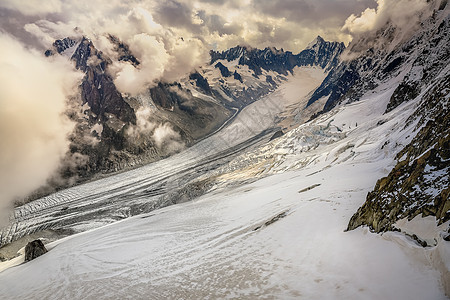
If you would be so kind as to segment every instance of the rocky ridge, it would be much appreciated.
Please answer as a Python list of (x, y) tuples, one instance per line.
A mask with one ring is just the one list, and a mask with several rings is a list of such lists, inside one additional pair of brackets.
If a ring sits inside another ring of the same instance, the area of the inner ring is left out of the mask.
[(279, 50), (273, 47), (268, 47), (262, 50), (244, 46), (237, 46), (228, 50), (220, 52), (214, 51), (210, 52), (211, 58), (210, 65), (214, 64), (218, 60), (232, 61), (237, 60), (239, 65), (247, 65), (253, 72), (255, 77), (262, 75), (262, 70), (270, 71), (274, 71), (280, 74), (286, 75), (292, 72), (295, 67), (304, 66), (318, 66), (324, 69), (328, 70), (334, 67), (338, 64), (340, 54), (344, 51), (345, 47), (344, 43), (334, 42), (328, 42), (319, 36), (315, 40), (310, 43), (307, 48), (297, 54), (281, 49)]
[[(450, 55), (449, 42), (450, 20), (448, 4), (444, 0), (438, 10), (434, 10), (430, 17), (420, 24), (420, 30), (409, 39), (398, 45), (391, 53), (385, 53), (384, 60), (378, 55), (374, 55), (377, 67), (360, 78), (370, 75), (372, 79), (370, 84), (376, 86), (382, 79), (397, 77), (399, 82), (386, 108), (386, 113), (413, 99), (420, 99), (420, 104), (405, 126), (416, 123), (415, 136), (396, 156), (397, 163), (388, 176), (378, 180), (374, 190), (367, 195), (366, 201), (351, 218), (347, 230), (352, 230), (364, 224), (377, 233), (392, 230), (398, 230), (395, 225), (397, 221), (406, 218), (410, 220), (417, 216), (435, 216), (437, 224), (442, 224), (450, 220), (449, 180), (450, 171), (449, 167), (450, 153), (449, 141), (450, 137), (449, 108), (450, 78), (449, 74)], [(369, 61), (372, 57), (364, 57), (345, 64), (342, 68), (360, 65), (364, 61)], [(347, 92), (347, 101), (353, 101), (352, 97), (359, 97), (357, 92)], [(353, 91), (362, 86), (360, 81), (348, 90)]]
[(368, 194), (366, 201), (351, 218), (347, 230), (352, 230), (362, 225), (366, 225), (376, 232), (382, 232), (390, 230), (397, 230), (395, 223), (404, 218), (411, 220), (419, 214), (423, 217), (435, 215), (438, 225), (442, 224), (450, 220), (449, 180), (450, 168), (450, 114), (448, 108), (448, 100), (450, 81), (450, 75), (440, 81), (435, 87), (427, 92), (421, 105), (418, 110), (423, 109), (434, 112), (432, 119), (423, 114), (417, 126), (420, 130), (411, 142), (397, 154), (396, 158), (398, 162), (386, 178), (379, 179), (373, 191)]
[(423, 87), (427, 86), (438, 72), (447, 65), (450, 52), (448, 46), (448, 6), (446, 1), (433, 1), (433, 3), (444, 3), (444, 5), (429, 5), (437, 8), (433, 11), (424, 11), (422, 15), (430, 17), (424, 19), (410, 37), (405, 39), (405, 33), (396, 28), (392, 23), (388, 23), (376, 32), (360, 37), (350, 44), (342, 56), (342, 62), (331, 70), (321, 85), (313, 94), (308, 102), (308, 106), (320, 99), (326, 99), (323, 111), (328, 111), (340, 103), (356, 101), (368, 90), (374, 89), (389, 78), (400, 76), (401, 82), (392, 97), (391, 102), (387, 108), (388, 112), (403, 102), (413, 99), (418, 96)]

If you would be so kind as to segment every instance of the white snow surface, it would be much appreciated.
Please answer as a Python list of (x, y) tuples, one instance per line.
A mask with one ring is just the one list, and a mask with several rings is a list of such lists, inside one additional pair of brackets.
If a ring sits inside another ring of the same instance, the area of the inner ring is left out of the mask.
[[(242, 153), (226, 165), (203, 176), (216, 178), (216, 185), (210, 192), (192, 201), (167, 207), (88, 231), (48, 244), (49, 252), (33, 261), (10, 268), (0, 273), (0, 299), (264, 299), (446, 299), (443, 286), (449, 273), (450, 246), (437, 235), (437, 246), (423, 248), (401, 233), (373, 234), (366, 227), (344, 233), (350, 218), (380, 177), (386, 176), (394, 164), (394, 155), (413, 138), (413, 124), (404, 130), (405, 122), (417, 103), (408, 103), (383, 116), (393, 89), (388, 82), (358, 102), (339, 107), (309, 123), (300, 126), (281, 137), (249, 152)], [(185, 152), (199, 155), (211, 143), (215, 146), (237, 142), (254, 131), (273, 125), (273, 119), (260, 122), (250, 117), (254, 114), (271, 116), (267, 103), (258, 101), (223, 130)], [(120, 188), (119, 179), (90, 183), (90, 187), (111, 182), (110, 188)], [(167, 166), (178, 161), (175, 156), (154, 166)], [(143, 168), (142, 174), (151, 172), (148, 166)], [(136, 177), (127, 179), (139, 181), (138, 171)], [(444, 263), (436, 268), (435, 261)]]
[[(347, 233), (343, 232), (349, 218), (372, 183), (368, 177), (361, 178), (361, 174), (380, 173), (376, 164), (354, 166), (339, 166), (306, 178), (301, 172), (290, 172), (266, 178), (252, 184), (207, 195), (197, 200), (159, 210), (151, 214), (135, 217), (52, 244), (50, 252), (31, 262), (0, 273), (2, 299), (30, 299), (35, 297), (53, 299), (143, 299), (262, 298), (349, 299), (443, 299), (437, 272), (425, 265), (420, 265), (397, 245), (363, 229)], [(297, 191), (314, 184), (336, 179), (341, 178), (325, 189), (318, 187), (302, 194)], [(270, 225), (253, 230), (282, 212), (287, 212), (287, 216)]]

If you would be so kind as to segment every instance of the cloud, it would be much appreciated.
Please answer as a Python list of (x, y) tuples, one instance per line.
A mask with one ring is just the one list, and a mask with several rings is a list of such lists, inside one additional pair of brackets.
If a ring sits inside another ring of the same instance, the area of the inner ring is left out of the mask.
[(57, 168), (61, 159), (68, 149), (67, 135), (71, 132), (73, 126), (64, 115), (67, 97), (76, 91), (82, 75), (73, 71), (72, 65), (64, 59), (55, 57), (52, 61), (36, 51), (27, 49), (14, 38), (4, 33), (0, 33), (0, 79), (1, 85), (0, 94), (0, 209), (4, 214), (6, 208), (11, 206), (13, 200), (17, 197), (24, 197), (35, 189), (44, 184), (46, 180)]
[(419, 22), (421, 13), (428, 5), (427, 0), (377, 0), (378, 8), (368, 8), (362, 12), (359, 16), (353, 14), (348, 17), (342, 29), (354, 34), (360, 34), (365, 32), (377, 30), (389, 22), (398, 28), (412, 28)]
[[(368, 48), (382, 49), (388, 51), (392, 50), (403, 41), (411, 37), (417, 30), (420, 25), (420, 22), (428, 18), (437, 7), (441, 1), (419, 0), (377, 0), (378, 7), (374, 8), (368, 8), (358, 15), (351, 14), (345, 22), (342, 31), (351, 34), (353, 38), (352, 42), (340, 58), (343, 59), (353, 59), (366, 52)], [(378, 30), (385, 30), (385, 34), (378, 34)]]
[(173, 129), (169, 123), (162, 122), (154, 117), (154, 110), (147, 106), (143, 106), (137, 110), (136, 115), (137, 120), (136, 125), (128, 127), (127, 134), (135, 140), (144, 143), (149, 138), (164, 155), (170, 154), (181, 150), (185, 148), (185, 144), (182, 140), (181, 135)]
[(118, 69), (115, 76), (115, 83), (118, 89), (122, 92), (132, 94), (136, 94), (142, 92), (153, 82), (161, 78), (164, 72), (170, 56), (166, 51), (165, 46), (162, 42), (158, 41), (155, 37), (144, 33), (133, 35), (131, 39), (128, 39), (127, 41), (133, 54), (136, 55), (141, 63), (139, 67), (137, 68), (126, 62), (117, 62), (114, 67)]
[(200, 31), (199, 25), (193, 22), (193, 12), (192, 8), (187, 5), (189, 4), (171, 0), (167, 1), (161, 1), (154, 11), (154, 16), (156, 21), (165, 26), (176, 27), (185, 29), (186, 28), (192, 32), (199, 33)]
[(127, 134), (135, 140), (151, 135), (157, 125), (157, 123), (151, 120), (152, 115), (154, 112), (147, 106), (141, 106), (136, 112), (136, 125), (133, 125), (128, 128)]
[(39, 20), (33, 23), (28, 23), (23, 26), (24, 30), (38, 38), (42, 46), (47, 49), (52, 45), (55, 40), (64, 37), (80, 35), (75, 28), (70, 25), (64, 23), (60, 21), (56, 22), (45, 20)]
[(180, 150), (184, 148), (184, 144), (181, 140), (180, 134), (172, 129), (172, 127), (167, 123), (161, 124), (154, 130), (152, 137), (157, 147), (161, 149), (166, 153), (172, 153)]
[(61, 12), (62, 6), (61, 1), (57, 0), (44, 0), (46, 1), (36, 0), (19, 1), (15, 0), (2, 0), (0, 3), (0, 7), (4, 8), (18, 11), (25, 15), (43, 15), (51, 13), (56, 13)]

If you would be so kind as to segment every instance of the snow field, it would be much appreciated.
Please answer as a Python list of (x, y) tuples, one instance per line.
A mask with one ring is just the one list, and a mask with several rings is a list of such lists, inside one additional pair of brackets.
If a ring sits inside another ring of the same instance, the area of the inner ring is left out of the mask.
[[(406, 118), (413, 112), (416, 102), (382, 115), (393, 91), (389, 82), (375, 94), (364, 97), (362, 101), (341, 107), (293, 130), (283, 136), (249, 153), (243, 153), (224, 166), (202, 176), (219, 178), (213, 191), (190, 202), (174, 205), (63, 239), (50, 244), (48, 253), (29, 263), (10, 268), (0, 273), (0, 299), (24, 299), (36, 297), (48, 299), (237, 299), (446, 299), (443, 288), (450, 258), (450, 246), (440, 240), (436, 247), (423, 248), (401, 233), (372, 234), (365, 228), (344, 232), (351, 216), (364, 201), (367, 193), (375, 186), (376, 180), (386, 175), (394, 164), (394, 155), (412, 139), (414, 123), (404, 130)], [(262, 124), (248, 120), (244, 113), (210, 140), (218, 139), (238, 122), (252, 124), (257, 128)], [(136, 173), (127, 182), (144, 180)], [(248, 134), (238, 130), (240, 134), (231, 143)], [(414, 224), (403, 224), (406, 229), (414, 230)], [(167, 167), (178, 160), (160, 163)], [(119, 181), (110, 180), (113, 186), (119, 188)], [(258, 106), (254, 111), (265, 112)]]

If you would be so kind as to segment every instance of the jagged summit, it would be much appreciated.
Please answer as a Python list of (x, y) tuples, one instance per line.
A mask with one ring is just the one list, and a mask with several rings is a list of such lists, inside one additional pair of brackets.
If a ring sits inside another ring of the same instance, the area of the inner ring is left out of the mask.
[[(81, 40), (81, 38), (71, 37), (64, 37), (66, 38), (56, 40), (52, 45), (52, 48), (45, 51), (45, 54), (47, 57), (55, 54), (56, 53), (64, 55), (69, 57), (70, 58), (75, 50), (77, 45)], [(72, 49), (72, 51), (68, 50)]]
[(281, 74), (287, 74), (292, 71), (295, 66), (317, 66), (329, 70), (338, 63), (338, 58), (345, 48), (345, 44), (338, 42), (327, 42), (319, 36), (310, 43), (306, 49), (295, 55), (290, 51), (286, 51), (272, 47), (266, 47), (264, 50), (242, 46), (237, 46), (222, 52), (214, 51), (210, 51), (211, 59), (210, 64), (214, 64), (218, 60), (232, 61), (237, 60), (239, 65), (246, 65), (253, 70), (256, 76), (262, 75), (261, 69), (277, 72)]
[(325, 43), (325, 41), (319, 34), (315, 39), (310, 42), (305, 48), (305, 50), (314, 48), (315, 47), (316, 47), (321, 44)]
[(210, 64), (212, 64), (216, 61), (220, 59), (226, 59), (227, 61), (231, 61), (235, 60), (239, 58), (244, 54), (251, 50), (252, 49), (246, 46), (241, 46), (239, 45), (224, 51), (219, 52), (219, 51), (210, 50), (210, 55), (211, 57)]

